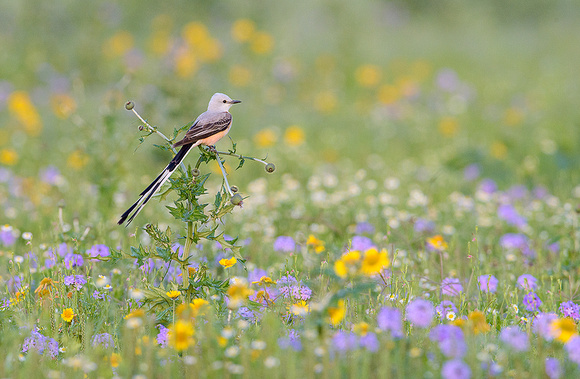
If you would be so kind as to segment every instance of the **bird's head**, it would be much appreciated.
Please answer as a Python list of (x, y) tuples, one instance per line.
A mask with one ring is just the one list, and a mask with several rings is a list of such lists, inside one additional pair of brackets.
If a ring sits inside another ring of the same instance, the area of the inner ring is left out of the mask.
[(242, 102), (239, 100), (233, 100), (228, 96), (222, 93), (215, 93), (210, 100), (208, 107), (208, 111), (228, 111), (233, 104), (236, 104)]

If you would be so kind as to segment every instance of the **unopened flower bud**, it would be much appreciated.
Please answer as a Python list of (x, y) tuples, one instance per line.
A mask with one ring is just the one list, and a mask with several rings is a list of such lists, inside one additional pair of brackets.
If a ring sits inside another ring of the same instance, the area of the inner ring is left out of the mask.
[(268, 163), (265, 167), (266, 172), (271, 173), (273, 173), (274, 172), (276, 168), (274, 164), (272, 163)]
[(134, 107), (134, 103), (131, 101), (129, 101), (125, 103), (125, 106), (126, 110), (132, 110)]
[(230, 188), (230, 190), (234, 193), (238, 192), (239, 190), (239, 188), (237, 186), (233, 185)]
[(231, 203), (234, 205), (241, 205), (243, 200), (241, 195), (238, 193), (236, 193), (231, 199)]
[(140, 130), (138, 131), (143, 131), (144, 130), (144, 126), (143, 125), (139, 125), (138, 129)]
[(195, 168), (191, 170), (193, 177), (197, 177), (201, 174), (200, 173), (199, 169)]

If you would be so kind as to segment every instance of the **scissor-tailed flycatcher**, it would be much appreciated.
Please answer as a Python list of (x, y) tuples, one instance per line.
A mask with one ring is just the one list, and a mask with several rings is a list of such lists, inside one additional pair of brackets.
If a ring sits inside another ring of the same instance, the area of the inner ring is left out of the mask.
[(242, 101), (232, 99), (226, 95), (221, 93), (215, 93), (210, 100), (207, 111), (203, 113), (198, 117), (182, 139), (173, 145), (173, 148), (183, 146), (173, 158), (168, 165), (150, 185), (140, 194), (140, 198), (123, 214), (118, 222), (119, 226), (127, 220), (128, 226), (134, 218), (155, 193), (160, 189), (163, 184), (171, 175), (187, 155), (190, 149), (201, 144), (209, 146), (213, 146), (218, 141), (228, 133), (232, 124), (232, 115), (228, 112), (231, 106)]

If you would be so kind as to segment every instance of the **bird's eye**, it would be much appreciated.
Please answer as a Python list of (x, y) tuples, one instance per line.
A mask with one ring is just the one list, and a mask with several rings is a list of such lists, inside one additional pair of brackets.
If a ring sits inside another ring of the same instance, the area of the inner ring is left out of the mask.
[(225, 100), (223, 100), (223, 103), (227, 103), (227, 101)]

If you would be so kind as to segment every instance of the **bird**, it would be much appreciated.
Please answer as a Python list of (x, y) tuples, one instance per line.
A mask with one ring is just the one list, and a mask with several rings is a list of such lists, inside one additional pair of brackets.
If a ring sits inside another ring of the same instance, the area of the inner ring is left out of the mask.
[(215, 93), (210, 99), (207, 110), (198, 116), (181, 140), (173, 144), (173, 148), (182, 147), (166, 167), (148, 187), (140, 193), (139, 199), (128, 209), (121, 216), (117, 223), (121, 225), (126, 221), (128, 226), (151, 198), (169, 178), (178, 166), (185, 158), (191, 149), (196, 146), (205, 145), (211, 148), (230, 131), (232, 123), (232, 116), (229, 110), (232, 105), (242, 102), (239, 100), (233, 100), (228, 96), (222, 93)]

